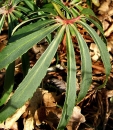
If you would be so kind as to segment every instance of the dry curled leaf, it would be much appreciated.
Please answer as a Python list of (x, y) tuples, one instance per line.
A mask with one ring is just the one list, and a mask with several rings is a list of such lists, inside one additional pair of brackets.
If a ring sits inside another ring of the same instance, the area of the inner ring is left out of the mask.
[(110, 35), (113, 31), (113, 24), (112, 24), (107, 31), (106, 30), (104, 34), (106, 37), (110, 36)]
[(105, 2), (104, 0), (98, 9), (99, 10), (99, 14), (103, 14), (103, 12), (107, 12), (109, 9), (109, 5), (110, 7), (111, 0), (105, 0)]
[(35, 122), (37, 126), (40, 125), (41, 125), (42, 121), (44, 121), (46, 117), (46, 110), (44, 106), (42, 106), (36, 110), (34, 116)]
[(92, 57), (91, 57), (93, 61), (97, 61), (99, 59), (100, 55), (99, 49), (98, 48), (96, 44), (92, 43), (91, 42), (90, 49), (90, 50), (94, 52), (93, 53)]
[(43, 102), (45, 107), (55, 107), (57, 103), (56, 101), (57, 95), (56, 97), (56, 93), (50, 92), (52, 93), (47, 92), (49, 93), (45, 93), (43, 96)]
[(73, 112), (68, 124), (67, 125), (68, 130), (77, 130), (80, 125), (80, 124), (85, 122), (85, 118), (84, 115), (81, 114), (81, 108), (79, 106), (75, 106), (73, 110)]
[(109, 90), (108, 92), (107, 90), (107, 97), (113, 97), (113, 90)]
[(24, 120), (24, 130), (33, 130), (34, 128), (34, 121), (33, 117), (28, 117), (28, 118)]

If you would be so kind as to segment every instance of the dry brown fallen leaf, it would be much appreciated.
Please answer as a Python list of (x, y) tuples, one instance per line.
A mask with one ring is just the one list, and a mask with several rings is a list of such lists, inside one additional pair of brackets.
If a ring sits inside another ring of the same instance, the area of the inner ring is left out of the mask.
[(42, 121), (44, 121), (46, 117), (46, 108), (43, 106), (42, 106), (36, 110), (34, 115), (34, 119), (37, 126), (41, 125)]
[(29, 117), (26, 118), (28, 119), (24, 119), (24, 130), (33, 130), (34, 128), (34, 118), (29, 116)]
[(106, 30), (104, 34), (106, 37), (110, 36), (110, 35), (113, 31), (113, 24), (112, 24), (107, 31)]
[(111, 0), (107, 1), (104, 1), (98, 9), (99, 10), (99, 14), (101, 14), (101, 15), (109, 10), (109, 5)]
[[(35, 125), (37, 126), (41, 125), (43, 121), (44, 121), (52, 127), (54, 128), (54, 124), (56, 127), (56, 122), (58, 125), (59, 118), (60, 120), (61, 112), (61, 108), (57, 108), (56, 106), (60, 99), (61, 99), (62, 95), (62, 94), (58, 96), (56, 96), (56, 93), (52, 92), (48, 92), (47, 90), (39, 89), (37, 89), (37, 90), (34, 94), (31, 100), (30, 101), (29, 105), (26, 111), (23, 115), (24, 121), (24, 129), (27, 130), (29, 126), (29, 124), (31, 124), (31, 128), (30, 126), (29, 130), (33, 130), (32, 129)], [(34, 120), (34, 124), (33, 122)]]
[(77, 130), (80, 125), (80, 124), (85, 122), (85, 118), (84, 115), (81, 114), (81, 108), (79, 106), (75, 106), (73, 110), (73, 112), (68, 124), (67, 125), (67, 129), (70, 130)]
[(91, 57), (93, 61), (97, 61), (98, 60), (100, 56), (100, 52), (96, 44), (92, 43), (91, 42), (90, 49), (90, 50), (94, 52), (94, 55)]
[(0, 124), (0, 129), (4, 129), (5, 127), (5, 123), (3, 122), (1, 123)]
[(99, 13), (98, 11), (99, 16), (98, 17), (102, 23), (103, 27), (105, 33), (103, 34), (107, 37), (110, 36), (110, 35), (113, 31), (113, 16), (112, 18), (113, 14), (113, 1), (109, 0), (105, 0), (107, 1), (104, 1), (98, 9)]

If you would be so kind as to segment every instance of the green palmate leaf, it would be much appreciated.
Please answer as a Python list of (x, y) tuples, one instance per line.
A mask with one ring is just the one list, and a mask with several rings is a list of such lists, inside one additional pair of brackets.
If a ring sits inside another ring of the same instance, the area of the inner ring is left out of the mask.
[(73, 110), (75, 104), (76, 94), (76, 69), (75, 56), (74, 49), (70, 34), (68, 26), (66, 28), (66, 37), (67, 41), (66, 39), (67, 45), (67, 65), (68, 67), (67, 80), (66, 96), (64, 105), (62, 113), (62, 117), (61, 118), (57, 129), (60, 130), (64, 130), (66, 125), (68, 122)]
[(11, 98), (6, 105), (6, 107), (5, 105), (1, 111), (0, 109), (0, 120), (1, 122), (5, 120), (10, 116), (19, 108), (30, 98), (32, 97), (34, 92), (35, 92), (37, 88), (40, 84), (42, 79), (45, 75), (48, 67), (49, 67), (50, 63), (56, 52), (59, 44), (61, 42), (63, 33), (64, 33), (65, 26), (63, 26), (60, 30), (58, 34), (54, 39), (47, 49), (46, 50), (42, 55), (34, 66), (27, 75), (24, 79), (22, 83), (19, 86), (12, 97)]
[(5, 67), (16, 59), (23, 54), (35, 44), (42, 40), (44, 38), (49, 34), (59, 27), (61, 24), (58, 23), (56, 24), (46, 28), (44, 28), (38, 31), (36, 31), (18, 40), (11, 43), (6, 47), (5, 48), (0, 54), (0, 68), (1, 70), (4, 66)]
[(97, 45), (100, 51), (101, 57), (104, 64), (106, 76), (106, 79), (103, 85), (105, 85), (108, 79), (108, 77), (110, 73), (111, 69), (110, 58), (109, 53), (108, 53), (106, 45), (101, 39), (98, 35), (93, 28), (92, 28), (87, 24), (81, 21), (77, 23), (81, 24), (85, 29), (86, 27), (86, 29), (90, 35), (93, 39), (94, 41)]
[(0, 34), (5, 20), (5, 15), (6, 14), (2, 15), (2, 17), (0, 21)]
[(0, 100), (0, 106), (1, 106), (5, 103), (13, 89), (14, 83), (14, 73), (15, 67), (15, 63), (14, 62), (10, 64), (7, 69), (5, 75), (4, 84), (3, 88), (4, 90), (2, 96), (2, 98)]
[(73, 28), (75, 32), (77, 40), (79, 45), (81, 57), (81, 68), (82, 80), (80, 86), (80, 93), (79, 91), (77, 102), (79, 102), (86, 96), (87, 92), (88, 91), (92, 81), (92, 67), (90, 54), (86, 43), (82, 36), (81, 35), (78, 31), (76, 27), (72, 25)]

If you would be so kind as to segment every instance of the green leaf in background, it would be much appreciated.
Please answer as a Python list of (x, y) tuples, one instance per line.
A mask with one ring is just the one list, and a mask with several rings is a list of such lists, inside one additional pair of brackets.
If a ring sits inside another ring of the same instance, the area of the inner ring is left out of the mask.
[(70, 12), (68, 8), (61, 2), (58, 0), (50, 0), (53, 2), (61, 6), (64, 10), (70, 14)]
[(12, 2), (13, 6), (14, 6), (23, 1), (26, 1), (24, 0), (12, 0)]
[(5, 18), (5, 14), (3, 14), (0, 21), (0, 33), (1, 33), (2, 28), (4, 24)]
[(87, 4), (87, 6), (88, 4), (91, 9), (92, 5), (92, 0), (86, 0)]
[(27, 75), (30, 68), (29, 57), (28, 52), (25, 52), (27, 53), (23, 54), (21, 58), (22, 64), (23, 77), (25, 77)]
[(38, 31), (36, 31), (20, 39), (18, 39), (18, 40), (11, 43), (4, 49), (3, 50), (0, 54), (0, 68), (1, 70), (4, 66), (5, 67), (16, 59), (23, 54), (29, 50), (27, 49), (30, 49), (33, 45), (37, 43), (47, 36), (49, 34), (59, 27), (61, 24), (58, 23), (56, 24), (46, 28), (44, 28)]
[(14, 15), (18, 18), (22, 18), (23, 14), (19, 11), (17, 10), (13, 10)]
[(15, 66), (15, 62), (14, 62), (10, 64), (7, 69), (5, 75), (4, 84), (3, 88), (4, 90), (1, 98), (0, 99), (0, 106), (1, 106), (5, 103), (13, 89), (14, 83), (14, 74)]
[(31, 12), (31, 10), (27, 8), (20, 5), (18, 6), (16, 6), (16, 8), (17, 10), (27, 14), (28, 15), (27, 13)]
[(107, 49), (106, 45), (101, 39), (98, 35), (93, 28), (92, 28), (87, 24), (81, 21), (77, 22), (82, 25), (88, 32), (91, 37), (92, 37), (94, 41), (97, 45), (99, 49), (101, 57), (102, 60), (105, 68), (106, 79), (104, 84), (102, 85), (105, 85), (108, 79), (109, 73), (110, 75), (111, 67), (110, 60), (110, 56)]
[(1, 122), (5, 120), (13, 114), (14, 114), (15, 111), (23, 105), (24, 105), (24, 104), (27, 100), (33, 96), (33, 94), (39, 86), (46, 73), (48, 66), (49, 68), (50, 63), (56, 52), (59, 44), (61, 42), (65, 27), (64, 25), (60, 30), (59, 32), (52, 42), (48, 47), (44, 53), (42, 55), (34, 66), (27, 75), (24, 79), (22, 83), (19, 86), (12, 97), (11, 98), (6, 105), (6, 106), (2, 107), (4, 108), (0, 110), (0, 120)]
[(72, 41), (70, 34), (69, 28), (67, 25), (66, 30), (66, 35), (67, 51), (67, 65), (68, 69), (67, 73), (68, 71), (67, 76), (67, 85), (66, 92), (66, 96), (63, 108), (62, 115), (61, 119), (60, 120), (59, 124), (57, 128), (57, 130), (64, 130), (66, 125), (67, 124), (72, 113), (73, 109), (75, 105), (76, 95), (76, 67), (75, 56), (74, 49)]
[(28, 0), (24, 0), (24, 1), (29, 8), (33, 11), (35, 10), (35, 8), (33, 2), (33, 1)]
[(85, 15), (90, 15), (96, 17), (96, 16), (92, 9), (88, 8), (85, 8), (80, 12)]
[(78, 95), (77, 102), (79, 102), (86, 96), (87, 92), (88, 91), (92, 81), (92, 68), (91, 59), (88, 47), (85, 41), (81, 35), (78, 31), (76, 27), (75, 29), (75, 26), (72, 25), (73, 28), (75, 32), (76, 36), (79, 46), (81, 57), (81, 72), (82, 80), (80, 86), (80, 91)]

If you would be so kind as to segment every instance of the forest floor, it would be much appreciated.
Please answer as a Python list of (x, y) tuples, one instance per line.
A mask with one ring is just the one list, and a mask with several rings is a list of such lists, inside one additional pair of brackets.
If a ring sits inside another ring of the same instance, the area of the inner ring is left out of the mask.
[[(100, 54), (98, 49), (91, 38), (85, 35), (85, 30), (81, 27), (81, 32), (86, 40), (89, 48), (92, 61), (92, 67), (93, 71), (92, 78), (93, 81), (87, 94), (85, 98), (78, 104), (74, 107), (72, 115), (66, 127), (67, 130), (113, 130), (113, 2), (110, 0), (106, 0), (101, 3), (99, 7), (94, 7), (95, 13), (102, 23), (103, 24), (104, 34), (107, 40), (107, 46), (110, 56), (112, 68), (109, 79), (105, 87), (98, 89), (98, 86), (102, 85), (105, 79), (105, 70), (102, 62), (100, 59)], [(59, 46), (58, 53), (60, 62), (56, 66), (56, 59), (53, 59), (47, 73), (40, 86), (34, 94), (34, 95), (30, 101), (26, 102), (26, 104), (21, 108), (11, 117), (7, 119), (5, 123), (0, 124), (0, 130), (9, 130), (7, 129), (16, 130), (56, 130), (59, 121), (61, 116), (62, 108), (58, 106), (63, 106), (64, 100), (65, 99), (66, 81), (67, 69), (65, 65), (66, 63), (66, 52), (62, 49), (62, 46)], [(41, 44), (34, 45), (32, 49), (29, 50), (30, 66), (32, 67), (36, 62), (47, 47), (48, 45), (44, 40), (39, 43)], [(80, 84), (81, 68), (80, 63), (81, 65), (80, 53), (75, 39), (73, 37), (74, 48), (76, 53), (77, 69), (77, 92), (79, 92)], [(15, 84), (14, 89), (16, 89), (18, 85), (22, 80), (23, 76), (22, 71), (21, 60), (17, 59), (15, 63)], [(7, 42), (7, 30), (0, 33), (0, 51), (6, 46)], [(4, 79), (5, 71), (1, 69), (0, 76), (0, 95), (2, 91)], [(97, 31), (98, 35), (99, 33), (98, 29)]]

